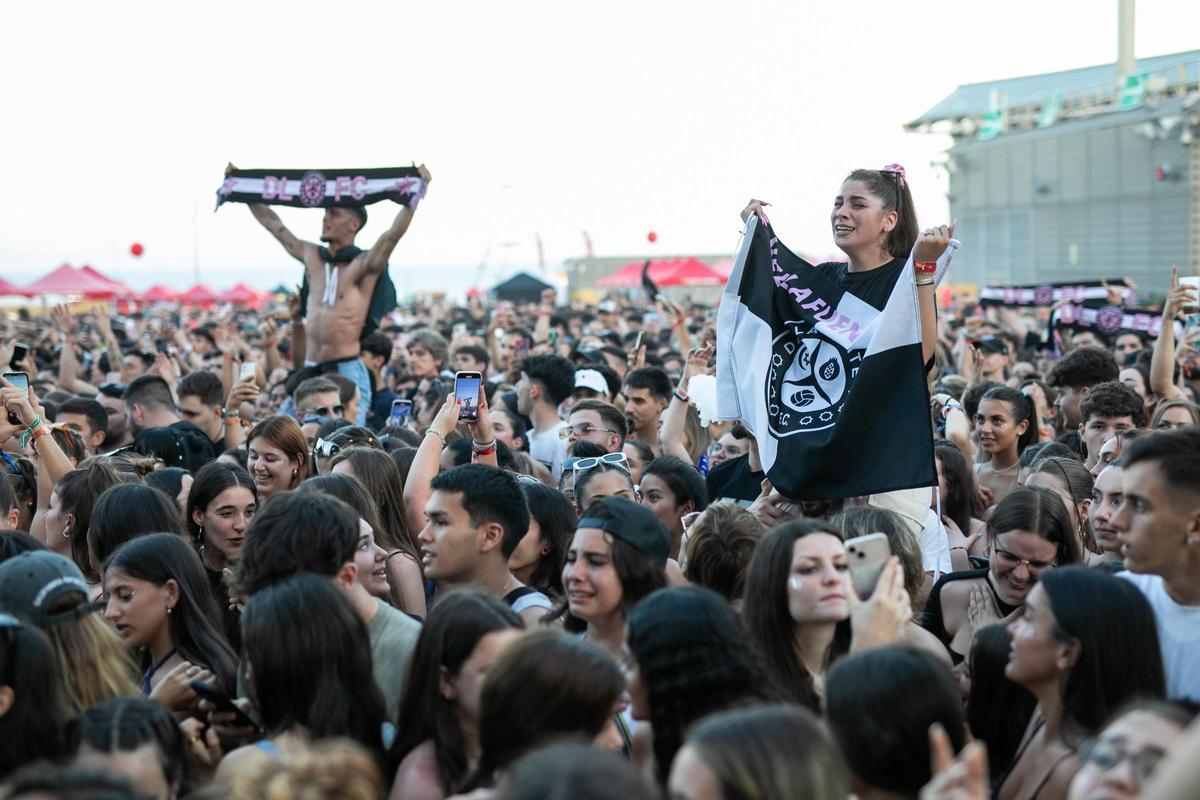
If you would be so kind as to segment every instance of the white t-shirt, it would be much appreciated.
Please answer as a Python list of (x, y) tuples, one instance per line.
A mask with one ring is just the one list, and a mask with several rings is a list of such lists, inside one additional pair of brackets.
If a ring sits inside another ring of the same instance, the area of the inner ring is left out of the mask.
[(923, 571), (932, 572), (935, 583), (944, 574), (952, 571), (948, 539), (944, 525), (933, 509), (927, 509), (923, 528), (918, 535), (918, 541), (922, 555)]
[(566, 440), (560, 438), (559, 431), (566, 426), (566, 422), (561, 420), (555, 426), (539, 434), (531, 431), (527, 434), (530, 454), (534, 459), (545, 464), (551, 469), (554, 479), (558, 480), (562, 472), (562, 463), (566, 453)]
[(1160, 576), (1122, 571), (1117, 576), (1134, 584), (1146, 597), (1154, 610), (1166, 676), (1168, 698), (1186, 698), (1200, 702), (1200, 606), (1185, 606), (1177, 604), (1169, 595)]

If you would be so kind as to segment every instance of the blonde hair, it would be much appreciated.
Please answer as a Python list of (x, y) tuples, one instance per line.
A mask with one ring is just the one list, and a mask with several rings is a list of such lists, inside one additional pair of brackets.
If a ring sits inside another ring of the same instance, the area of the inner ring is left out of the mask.
[(113, 629), (95, 613), (88, 613), (84, 617), (47, 626), (44, 630), (52, 645), (60, 670), (64, 698), (71, 715), (77, 714), (105, 700), (124, 695), (141, 696), (136, 681), (136, 665), (130, 652)]
[(350, 740), (338, 739), (307, 743), (291, 737), (286, 737), (278, 743), (280, 754), (278, 758), (262, 758), (238, 771), (231, 777), (229, 797), (235, 800), (377, 800), (383, 797), (384, 787), (382, 777), (375, 762), (365, 749)]
[(697, 408), (689, 404), (686, 412), (684, 428), (688, 443), (687, 451), (692, 464), (698, 464), (701, 458), (708, 450), (711, 440), (707, 427), (702, 425)]

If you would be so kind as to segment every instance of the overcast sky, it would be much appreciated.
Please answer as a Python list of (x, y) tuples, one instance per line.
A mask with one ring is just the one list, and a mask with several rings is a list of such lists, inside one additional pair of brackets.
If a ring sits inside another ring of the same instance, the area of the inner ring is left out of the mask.
[[(583, 231), (589, 231), (598, 255), (730, 252), (737, 240), (739, 210), (751, 195), (773, 201), (772, 221), (793, 250), (832, 254), (827, 209), (843, 175), (854, 167), (905, 163), (923, 224), (941, 222), (947, 213), (944, 178), (928, 165), (949, 140), (904, 132), (901, 126), (965, 83), (1113, 62), (1116, 54), (1117, 0), (1047, 0), (811, 3), (800, 0), (544, 2), (242, 2), (233, 3), (21, 3), (5, 7), (6, 41), (0, 52), (7, 111), (2, 140), (7, 190), (0, 200), (0, 276), (22, 283), (64, 262), (109, 269), (135, 286), (191, 284), (195, 247), (203, 281), (222, 287), (243, 279), (263, 288), (296, 276), (298, 268), (239, 205), (212, 210), (226, 161), (245, 167), (328, 168), (427, 163), (435, 179), (391, 265), (400, 288), (463, 287), (536, 264), (539, 233), (549, 268), (584, 251)], [(1139, 0), (1136, 43), (1138, 57), (1200, 48), (1200, 2)], [(321, 212), (284, 209), (283, 218), (302, 239), (318, 236)], [(382, 232), (397, 207), (378, 203), (358, 243), (369, 244)], [(140, 260), (128, 254), (133, 241), (146, 247)]]

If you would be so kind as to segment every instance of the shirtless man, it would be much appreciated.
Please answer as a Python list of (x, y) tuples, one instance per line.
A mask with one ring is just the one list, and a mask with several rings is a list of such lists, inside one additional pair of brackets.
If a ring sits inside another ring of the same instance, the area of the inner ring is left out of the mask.
[[(360, 359), (360, 338), (377, 279), (386, 269), (390, 255), (410, 225), (414, 211), (407, 206), (402, 208), (390, 227), (369, 250), (361, 251), (353, 247), (356, 234), (367, 221), (364, 208), (326, 208), (320, 239), (328, 248), (301, 240), (288, 230), (276, 213), (266, 204), (248, 204), (252, 214), (283, 246), (291, 256), (304, 264), (309, 287), (309, 299), (307, 308), (305, 366), (317, 366), (320, 372), (338, 372), (355, 382), (360, 392), (359, 417), (356, 424), (363, 425), (372, 394), (370, 375)], [(428, 185), (432, 177), (423, 164), (419, 169), (421, 179)], [(229, 164), (227, 174), (236, 168)]]

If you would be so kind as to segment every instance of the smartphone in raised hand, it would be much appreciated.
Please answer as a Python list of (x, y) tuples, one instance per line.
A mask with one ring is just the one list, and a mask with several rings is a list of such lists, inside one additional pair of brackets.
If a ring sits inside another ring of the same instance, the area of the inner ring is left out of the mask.
[[(27, 372), (4, 372), (3, 377), (10, 385), (27, 393), (29, 388), (29, 380)], [(18, 425), (22, 424), (22, 420), (17, 416), (15, 412), (10, 411), (7, 416), (9, 423), (14, 425)]]
[(864, 599), (872, 594), (882, 571), (891, 555), (890, 544), (885, 533), (870, 533), (865, 535), (847, 540), (845, 544), (852, 581), (858, 596)]
[(464, 371), (456, 373), (454, 394), (460, 405), (460, 420), (469, 422), (477, 420), (482, 376), (480, 372), (474, 371)]

